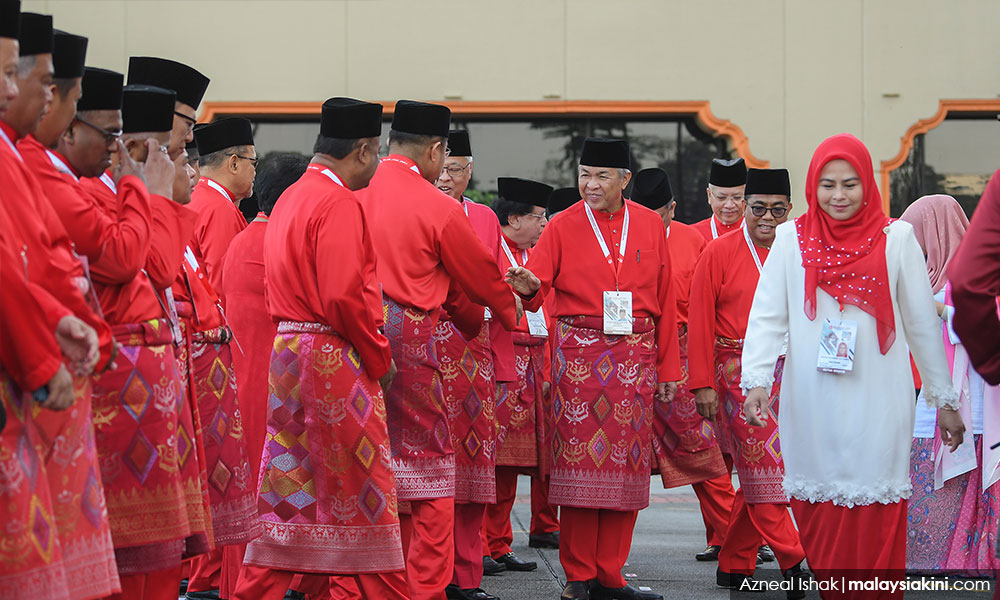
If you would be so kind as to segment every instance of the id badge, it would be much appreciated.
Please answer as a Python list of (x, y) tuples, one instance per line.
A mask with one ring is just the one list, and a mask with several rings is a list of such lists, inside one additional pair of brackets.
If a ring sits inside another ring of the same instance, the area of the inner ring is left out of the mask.
[(632, 334), (632, 292), (606, 291), (603, 293), (604, 327), (604, 333), (611, 335), (627, 335)]
[(855, 355), (855, 346), (857, 334), (857, 321), (824, 319), (821, 335), (817, 365), (818, 371), (840, 374), (852, 372)]
[(548, 337), (548, 333), (544, 316), (543, 309), (541, 307), (536, 311), (532, 311), (524, 312), (527, 320), (530, 335), (536, 337)]

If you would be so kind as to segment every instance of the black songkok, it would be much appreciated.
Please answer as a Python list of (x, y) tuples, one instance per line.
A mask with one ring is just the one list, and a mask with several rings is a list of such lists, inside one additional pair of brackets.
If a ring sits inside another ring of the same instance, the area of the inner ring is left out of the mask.
[(320, 135), (324, 137), (353, 140), (381, 136), (382, 118), (383, 108), (381, 104), (365, 102), (351, 98), (335, 97), (327, 100), (322, 104), (321, 115)]
[(448, 147), (450, 156), (461, 157), (471, 157), (472, 153), (468, 130), (450, 130), (448, 136)]
[(395, 131), (419, 135), (447, 137), (449, 133), (451, 110), (446, 106), (408, 100), (399, 100), (395, 106), (391, 128)]
[(649, 168), (639, 171), (635, 176), (631, 200), (640, 204), (654, 211), (666, 205), (674, 199), (667, 173), (662, 168)]
[(789, 174), (786, 169), (758, 169), (752, 168), (748, 170), (744, 194), (744, 198), (754, 194), (769, 195), (782, 195), (790, 197), (791, 193)]
[(253, 146), (254, 142), (251, 122), (243, 118), (227, 118), (204, 125), (193, 133), (198, 146), (199, 152), (201, 157), (229, 148), (239, 146)]
[(549, 198), (553, 190), (551, 186), (531, 180), (513, 177), (498, 177), (498, 195), (505, 200), (519, 203), (537, 206), (547, 208)]
[(124, 75), (110, 70), (91, 67), (85, 67), (82, 82), (82, 95), (77, 104), (77, 111), (102, 110), (120, 110), (122, 106)]
[(626, 140), (603, 138), (586, 138), (581, 152), (580, 165), (596, 167), (602, 167), (630, 169), (630, 151), (629, 144)]
[(747, 171), (745, 163), (742, 158), (732, 159), (733, 160), (717, 159), (713, 159), (710, 174), (709, 183), (714, 186), (721, 187), (737, 187), (745, 184), (747, 180)]
[(18, 38), (19, 44), (19, 53), (20, 57), (44, 54), (49, 54), (53, 52), (53, 35), (52, 16), (33, 13), (20, 13), (20, 29)]
[(209, 84), (210, 80), (198, 71), (184, 64), (171, 60), (154, 57), (131, 57), (129, 61), (128, 74), (128, 84), (142, 84), (155, 86), (175, 91), (177, 101), (196, 109), (201, 102)]
[(70, 79), (82, 77), (84, 71), (88, 38), (72, 34), (55, 29), (53, 48), (53, 79)]
[(15, 39), (19, 39), (20, 19), (20, 0), (0, 0), (0, 37), (4, 38)]
[(550, 217), (566, 209), (580, 201), (581, 197), (578, 188), (574, 187), (567, 187), (554, 190), (550, 196), (547, 208), (547, 212)]
[(172, 130), (176, 95), (173, 91), (153, 86), (143, 85), (128, 85), (123, 88), (122, 105), (123, 133), (156, 132), (168, 132)]

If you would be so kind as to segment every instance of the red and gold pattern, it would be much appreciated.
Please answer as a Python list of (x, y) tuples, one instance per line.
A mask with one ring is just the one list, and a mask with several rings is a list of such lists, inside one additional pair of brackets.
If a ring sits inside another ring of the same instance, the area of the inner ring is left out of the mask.
[(778, 429), (779, 393), (785, 357), (780, 357), (776, 364), (767, 415), (764, 427), (750, 427), (743, 415), (744, 398), (740, 385), (742, 343), (736, 343), (732, 340), (722, 340), (716, 346), (716, 388), (719, 398), (717, 421), (724, 421), (725, 429), (729, 434), (735, 465), (747, 504), (764, 503), (788, 504), (788, 500), (783, 488), (784, 471)]
[(493, 504), (496, 500), (496, 487), (495, 472), (497, 423), (495, 409), (496, 385), (488, 321), (483, 322), (478, 337), (467, 341), (451, 321), (441, 320), (435, 329), (434, 340), (439, 361), (439, 372), (455, 455), (455, 502), (460, 503)]
[(247, 546), (246, 564), (296, 571), (346, 574), (396, 571), (404, 569), (395, 482), (392, 471), (383, 394), (377, 382), (369, 377), (355, 348), (325, 325), (283, 322), (279, 325), (271, 359), (267, 431), (261, 466), (261, 485), (257, 500), (264, 533)]
[(712, 423), (699, 415), (696, 408), (694, 395), (688, 385), (687, 338), (686, 325), (679, 328), (679, 347), (683, 377), (677, 384), (677, 393), (671, 403), (654, 402), (653, 434), (652, 439), (653, 457), (664, 487), (671, 488), (705, 481), (726, 473), (726, 467), (716, 441)]
[(438, 315), (402, 306), (384, 295), (383, 302), (385, 335), (389, 339), (393, 359), (398, 370), (385, 399), (388, 415), (388, 428), (391, 441), (392, 463), (400, 501), (453, 497), (455, 493), (455, 459), (451, 439), (450, 427), (438, 370), (439, 366), (433, 337)]
[(91, 382), (89, 378), (74, 378), (75, 404), (65, 411), (38, 410), (36, 420), (42, 443), (40, 448), (43, 453), (53, 504), (55, 523), (61, 548), (69, 593), (74, 598), (103, 597), (120, 588), (119, 579), (108, 519), (91, 417)]
[[(137, 324), (115, 325), (113, 329), (116, 339), (123, 343), (116, 361), (116, 369), (93, 376), (93, 422), (113, 541), (116, 549), (184, 538), (191, 532), (185, 508), (185, 492), (180, 475), (178, 456), (186, 451), (185, 440), (178, 436), (178, 413), (185, 399), (177, 370), (170, 329), (164, 321), (153, 320)], [(177, 556), (162, 558), (177, 565), (181, 557)]]
[(554, 505), (624, 511), (643, 509), (648, 506), (651, 465), (651, 442), (652, 406), (656, 375), (656, 355), (654, 325), (651, 318), (635, 318), (632, 335), (604, 335), (601, 317), (560, 317), (557, 327), (553, 357), (554, 398), (552, 404), (554, 431), (552, 446), (553, 459), (548, 500)]
[(237, 394), (236, 381), (229, 341), (233, 336), (226, 326), (191, 334), (189, 373), (189, 386), (194, 390), (200, 416), (213, 532), (216, 545), (243, 544), (258, 536), (260, 532), (256, 502), (256, 482), (252, 482)]
[(549, 463), (546, 440), (543, 392), (545, 361), (545, 344), (549, 338), (535, 337), (523, 332), (513, 333), (516, 382), (498, 384), (497, 419), (499, 429), (498, 440), (497, 464), (502, 466), (525, 467), (529, 474)]
[(61, 600), (70, 598), (48, 480), (43, 459), (36, 449), (41, 446), (34, 413), (38, 411), (31, 398), (20, 390), (0, 368), (0, 403), (6, 415), (6, 425), (0, 432), (0, 523), (4, 529), (0, 539), (0, 597), (15, 599), (41, 598)]

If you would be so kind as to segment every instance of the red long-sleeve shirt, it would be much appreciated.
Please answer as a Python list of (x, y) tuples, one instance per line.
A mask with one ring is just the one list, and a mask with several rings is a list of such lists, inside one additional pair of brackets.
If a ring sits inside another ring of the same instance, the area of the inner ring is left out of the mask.
[(396, 154), (383, 159), (368, 187), (357, 192), (370, 223), (378, 260), (377, 275), (385, 294), (400, 304), (431, 312), (443, 304), (447, 296), (450, 279), (455, 279), (465, 294), (474, 302), (490, 308), (494, 318), (499, 320), (507, 330), (513, 330), (517, 324), (515, 300), (498, 269), (497, 264), (476, 234), (461, 205), (425, 180), (413, 160)]
[[(743, 223), (742, 218), (733, 224), (729, 225), (724, 224), (713, 214), (710, 218), (695, 223), (691, 226), (702, 235), (706, 242), (710, 242), (730, 232), (741, 228)], [(713, 234), (712, 227), (713, 220), (717, 230)]]
[(0, 122), (0, 194), (6, 214), (12, 248), (19, 248), (27, 276), (27, 280), (48, 290), (52, 296), (97, 331), (101, 352), (98, 369), (104, 368), (113, 355), (113, 341), (108, 323), (95, 312), (84, 295), (92, 292), (82, 265), (75, 257), (69, 237), (36, 179), (28, 169), (14, 144), (15, 131), (5, 123)]
[(145, 263), (149, 250), (151, 212), (149, 193), (141, 180), (133, 176), (125, 176), (118, 182), (115, 206), (112, 211), (105, 210), (80, 184), (78, 174), (74, 173), (68, 160), (57, 152), (46, 148), (31, 135), (19, 142), (18, 146), (28, 166), (37, 178), (70, 237), (78, 253), (86, 256), (94, 267), (92, 273), (93, 280), (105, 283), (117, 283), (134, 278)]
[[(716, 337), (743, 339), (746, 332), (750, 310), (759, 277), (759, 273), (741, 229), (727, 234), (708, 244), (696, 266), (691, 284), (688, 329), (689, 385), (691, 389), (713, 387), (715, 382), (714, 351)], [(768, 254), (769, 250), (753, 245), (762, 265)]]
[(1000, 294), (1000, 170), (991, 178), (976, 210), (958, 253), (948, 266), (955, 312), (953, 326), (963, 344), (975, 368), (991, 386), (1000, 384), (1000, 319), (997, 312), (997, 298)]
[(671, 261), (672, 280), (677, 304), (677, 323), (688, 324), (689, 300), (692, 279), (697, 262), (707, 244), (703, 236), (691, 226), (673, 220), (670, 226), (667, 239), (667, 246)]
[[(676, 303), (671, 283), (671, 266), (662, 219), (654, 212), (627, 199), (624, 207), (613, 213), (594, 211), (595, 220), (612, 257), (620, 267), (617, 283), (613, 270), (604, 256), (586, 214), (585, 203), (580, 202), (556, 215), (547, 225), (528, 260), (527, 268), (541, 280), (541, 289), (526, 303), (525, 310), (536, 310), (549, 293), (554, 295), (553, 318), (580, 315), (603, 318), (603, 291), (631, 291), (633, 317), (652, 317), (656, 325), (658, 381), (662, 382), (677, 381), (681, 376), (676, 319)], [(630, 222), (624, 257), (619, 256), (625, 207), (628, 208)]]
[(224, 297), (224, 290), (222, 278), (222, 267), (225, 255), (233, 238), (247, 226), (246, 220), (236, 205), (234, 195), (226, 188), (214, 180), (202, 176), (192, 192), (190, 207), (198, 215), (194, 233), (195, 244), (204, 260), (204, 266), (212, 287), (220, 296)]
[(311, 166), (304, 175), (281, 195), (272, 212), (264, 237), (265, 286), (268, 311), (274, 321), (319, 322), (330, 326), (356, 348), (369, 375), (377, 379), (386, 373), (392, 360), (388, 340), (378, 331), (383, 322), (382, 301), (376, 275), (376, 255), (364, 208), (353, 193), (341, 184), (332, 171)]

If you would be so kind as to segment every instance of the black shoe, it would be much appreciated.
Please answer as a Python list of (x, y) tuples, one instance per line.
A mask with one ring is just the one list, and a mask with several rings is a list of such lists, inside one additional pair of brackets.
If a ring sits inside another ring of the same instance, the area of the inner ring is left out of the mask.
[(189, 581), (188, 578), (185, 578), (180, 581), (179, 592), (179, 596), (184, 596), (186, 593)]
[(189, 600), (220, 600), (219, 591), (217, 588), (212, 590), (192, 592), (193, 591), (187, 591), (185, 597)]
[(761, 561), (766, 562), (771, 562), (775, 561), (775, 556), (773, 552), (768, 545), (764, 544), (758, 548), (758, 557)]
[(594, 600), (663, 600), (663, 596), (657, 593), (650, 591), (643, 591), (629, 585), (619, 588), (607, 588), (599, 584), (595, 584), (592, 589), (592, 594), (591, 598)]
[(483, 556), (483, 565), (484, 575), (496, 575), (507, 570), (506, 565), (499, 563), (489, 556)]
[(721, 546), (715, 545), (709, 545), (705, 550), (695, 555), (696, 561), (718, 561), (718, 556), (721, 550)]
[(284, 597), (284, 600), (306, 600), (306, 597), (305, 593), (299, 591), (288, 589)]
[(590, 600), (589, 587), (590, 587), (589, 582), (583, 581), (569, 581), (564, 588), (560, 597), (560, 600)]
[(559, 549), (559, 531), (552, 532), (539, 534), (529, 534), (529, 547), (534, 548), (540, 548)]
[(761, 592), (765, 590), (758, 589), (756, 585), (748, 586), (744, 585), (744, 582), (756, 583), (759, 580), (755, 580), (752, 575), (747, 575), (739, 573), (728, 573), (717, 569), (716, 582), (718, 587), (732, 589), (736, 591), (749, 592)]
[(756, 566), (759, 566), (764, 564), (764, 560), (759, 553), (756, 557)]
[(806, 597), (806, 593), (808, 584), (814, 577), (810, 572), (803, 569), (800, 563), (789, 569), (783, 572), (783, 576), (786, 581), (792, 582), (792, 588), (785, 593), (788, 600), (800, 600)]
[(504, 564), (509, 571), (532, 571), (537, 569), (537, 563), (533, 561), (524, 561), (519, 558), (512, 552), (508, 552), (508, 553), (495, 559), (499, 563)]
[(480, 588), (462, 589), (454, 584), (449, 584), (445, 589), (447, 600), (500, 600), (497, 596), (491, 595)]

